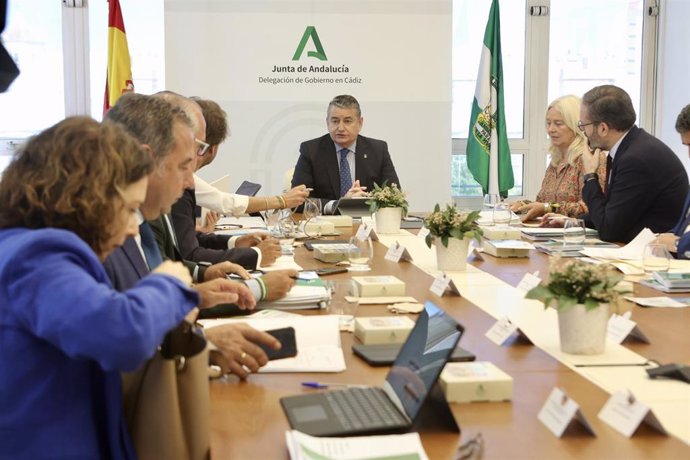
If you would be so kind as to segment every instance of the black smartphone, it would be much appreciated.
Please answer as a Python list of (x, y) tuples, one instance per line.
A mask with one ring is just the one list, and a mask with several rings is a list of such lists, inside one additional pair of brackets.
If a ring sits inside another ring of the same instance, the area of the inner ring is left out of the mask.
[(297, 349), (295, 337), (295, 329), (291, 327), (277, 329), (264, 331), (267, 333), (275, 337), (282, 345), (281, 350), (275, 350), (263, 344), (258, 344), (264, 351), (267, 355), (269, 360), (273, 360), (293, 357), (297, 355)]
[(333, 274), (344, 273), (348, 272), (348, 269), (345, 267), (330, 267), (326, 268), (319, 268), (314, 270), (317, 274), (321, 276)]
[[(371, 366), (384, 366), (393, 364), (399, 352), (401, 344), (372, 344), (368, 345), (360, 344), (353, 344), (352, 349), (354, 353), (361, 358)], [(453, 362), (474, 361), (476, 358), (474, 354), (458, 346), (453, 351), (448, 361)]]

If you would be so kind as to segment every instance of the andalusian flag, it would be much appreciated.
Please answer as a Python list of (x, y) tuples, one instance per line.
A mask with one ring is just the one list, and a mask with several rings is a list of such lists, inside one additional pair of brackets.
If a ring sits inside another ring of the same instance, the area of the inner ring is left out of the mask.
[(108, 41), (108, 52), (107, 71), (104, 104), (104, 113), (111, 107), (112, 107), (123, 93), (133, 91), (134, 89), (132, 78), (130, 58), (123, 20), (120, 7), (119, 0), (109, 0)]
[(486, 27), (470, 122), (466, 155), (468, 168), (477, 182), (482, 186), (483, 193), (500, 193), (504, 198), (514, 185), (514, 180), (505, 122), (501, 52), (499, 6), (498, 0), (493, 0)]

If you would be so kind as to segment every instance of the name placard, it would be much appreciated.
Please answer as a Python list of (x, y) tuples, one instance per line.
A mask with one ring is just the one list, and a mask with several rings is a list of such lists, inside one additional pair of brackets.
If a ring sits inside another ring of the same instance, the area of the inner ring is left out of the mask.
[(526, 273), (516, 287), (518, 289), (524, 292), (527, 292), (540, 284), (541, 280), (539, 276), (539, 272), (537, 271), (533, 273)]
[(594, 436), (596, 436), (595, 432), (580, 409), (578, 404), (566, 395), (564, 391), (558, 388), (554, 388), (541, 409), (538, 415), (538, 420), (542, 422), (555, 436), (560, 437), (563, 435), (568, 427), (575, 423), (580, 424), (588, 432)]
[(651, 410), (643, 403), (635, 399), (631, 392), (618, 391), (612, 395), (598, 414), (599, 419), (600, 419), (625, 436), (631, 437), (642, 423), (646, 423), (663, 434), (668, 434)]
[(424, 227), (422, 227), (417, 233), (416, 235), (418, 238), (425, 239), (426, 237), (430, 232), (428, 228)]
[(430, 287), (430, 291), (437, 296), (441, 297), (447, 293), (450, 295), (455, 295), (460, 296), (460, 293), (458, 289), (451, 278), (446, 275), (445, 273), (441, 273), (435, 277), (434, 281)]
[(494, 343), (500, 346), (504, 344), (512, 335), (518, 331), (517, 325), (513, 324), (508, 317), (501, 317), (485, 334), (485, 336)]
[(622, 315), (613, 314), (609, 319), (607, 329), (607, 336), (613, 341), (620, 344), (629, 337), (633, 338), (645, 343), (650, 343), (649, 339), (646, 336), (641, 330), (635, 321), (631, 320), (631, 312), (627, 311)]
[(401, 261), (412, 261), (412, 257), (407, 249), (396, 241), (395, 243), (389, 247), (384, 259), (393, 262), (397, 263)]

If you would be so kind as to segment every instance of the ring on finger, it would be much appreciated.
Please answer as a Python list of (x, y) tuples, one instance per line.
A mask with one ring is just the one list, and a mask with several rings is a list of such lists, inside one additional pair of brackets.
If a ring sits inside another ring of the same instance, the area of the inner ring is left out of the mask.
[(247, 353), (243, 351), (241, 355), (240, 356), (240, 361), (244, 360), (244, 359), (247, 355)]

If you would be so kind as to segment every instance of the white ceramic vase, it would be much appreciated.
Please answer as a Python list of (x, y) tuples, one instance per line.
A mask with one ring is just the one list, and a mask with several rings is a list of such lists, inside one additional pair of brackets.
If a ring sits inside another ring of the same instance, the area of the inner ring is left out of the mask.
[(609, 304), (602, 304), (598, 307), (588, 311), (583, 304), (579, 304), (558, 313), (560, 341), (560, 347), (562, 352), (572, 354), (592, 355), (604, 353), (607, 333), (607, 329), (609, 317)]
[(402, 208), (380, 208), (375, 212), (376, 232), (382, 234), (396, 234), (400, 232), (400, 228), (402, 216)]
[(437, 258), (437, 268), (442, 271), (464, 271), (466, 268), (468, 252), (469, 238), (460, 239), (454, 238), (448, 238), (448, 246), (444, 247), (440, 238), (435, 238), (435, 242)]

